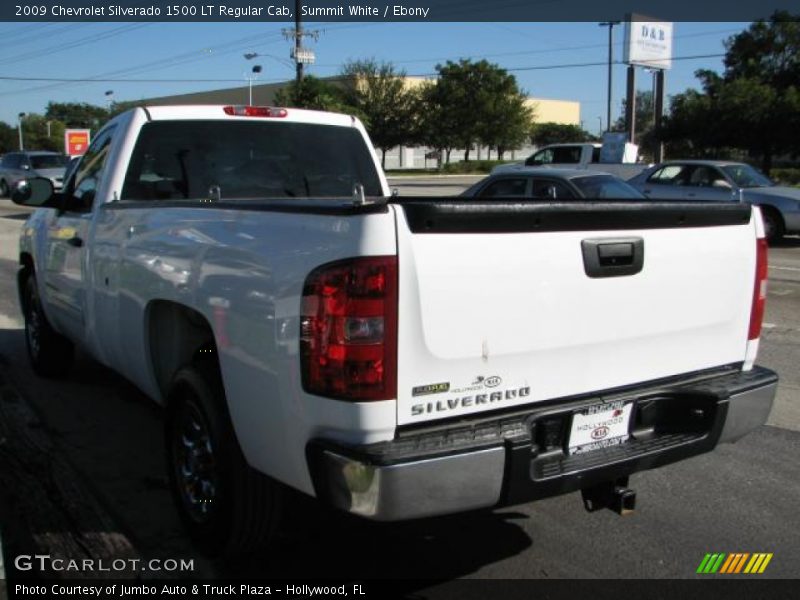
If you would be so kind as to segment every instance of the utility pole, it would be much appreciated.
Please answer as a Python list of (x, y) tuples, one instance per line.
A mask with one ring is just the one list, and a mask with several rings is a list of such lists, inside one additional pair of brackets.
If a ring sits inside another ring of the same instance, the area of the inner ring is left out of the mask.
[(295, 0), (295, 41), (294, 54), (296, 62), (296, 81), (299, 88), (303, 78), (304, 64), (299, 58), (301, 51), (302, 29), (301, 14), (301, 0)]
[(608, 37), (608, 86), (607, 109), (607, 114), (606, 127), (610, 132), (611, 126), (612, 96), (613, 70), (612, 72), (613, 56), (613, 26), (620, 24), (620, 21), (607, 21), (599, 23), (599, 26), (604, 27), (608, 27), (609, 36)]
[(309, 31), (304, 31), (302, 26), (301, 17), (301, 0), (295, 0), (295, 27), (292, 29), (283, 29), (282, 32), (285, 38), (293, 43), (292, 49), (289, 56), (294, 59), (296, 66), (296, 84), (299, 88), (304, 76), (304, 64), (313, 64), (315, 60), (314, 52), (304, 47), (302, 43), (304, 37), (311, 38), (317, 40), (319, 36), (319, 31), (315, 30)]

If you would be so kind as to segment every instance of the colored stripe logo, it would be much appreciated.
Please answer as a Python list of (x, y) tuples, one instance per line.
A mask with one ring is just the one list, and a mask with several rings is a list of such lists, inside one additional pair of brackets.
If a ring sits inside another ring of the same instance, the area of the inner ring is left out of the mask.
[(767, 566), (773, 557), (773, 553), (707, 553), (698, 567), (696, 573), (701, 574), (760, 574), (765, 572)]

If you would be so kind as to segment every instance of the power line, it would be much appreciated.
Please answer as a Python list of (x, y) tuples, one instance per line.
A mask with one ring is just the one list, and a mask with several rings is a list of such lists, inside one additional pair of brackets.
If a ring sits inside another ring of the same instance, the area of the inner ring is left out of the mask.
[(124, 25), (108, 31), (100, 33), (65, 44), (58, 44), (43, 49), (30, 51), (26, 53), (5, 58), (0, 61), (0, 65), (23, 62), (35, 58), (39, 58), (62, 52), (67, 49), (71, 49), (100, 41), (120, 34), (125, 33), (146, 27), (151, 25), (151, 23), (141, 23)]
[[(182, 65), (203, 60), (209, 56), (218, 57), (234, 53), (249, 48), (257, 48), (275, 43), (283, 36), (278, 31), (267, 34), (261, 33), (245, 36), (219, 45), (215, 48), (207, 48), (199, 49), (135, 66), (67, 81), (62, 78), (35, 78), (29, 79), (17, 78), (21, 81), (51, 81), (56, 82), (47, 85), (4, 92), (0, 92), (0, 97), (57, 89), (66, 84), (100, 83), (120, 81), (125, 82), (124, 80), (110, 79), (112, 75), (130, 74), (143, 71), (153, 71)], [(323, 31), (332, 30), (334, 31), (373, 26), (370, 22), (361, 24), (350, 24), (331, 27)], [(13, 78), (0, 78), (0, 80), (13, 81)], [(181, 82), (182, 80), (173, 78), (168, 81)], [(131, 80), (131, 82), (147, 82), (147, 80)], [(226, 79), (212, 80), (222, 82), (231, 81)], [(251, 43), (261, 39), (262, 43)], [(219, 52), (220, 49), (229, 49), (224, 52)], [(262, 42), (266, 39), (271, 41)]]
[[(56, 78), (34, 77), (0, 76), (0, 80), (9, 81), (44, 81), (70, 83), (163, 83), (204, 82), (240, 82), (240, 79), (187, 79), (165, 78), (160, 79), (118, 78)], [(563, 68), (577, 68), (599, 66), (606, 66), (608, 61), (599, 61), (595, 62), (567, 63), (548, 65), (540, 65), (503, 68), (510, 72), (540, 70), (549, 70)], [(692, 60), (723, 57), (725, 53), (708, 54), (673, 57), (672, 61)], [(407, 75), (411, 77), (435, 77), (439, 73), (423, 73)], [(265, 80), (265, 83), (275, 83), (284, 81), (283, 79)], [(337, 80), (346, 78), (334, 76), (325, 78), (327, 80)], [(613, 61), (615, 65), (628, 64), (621, 61)]]
[[(599, 44), (595, 44), (542, 49), (484, 54), (475, 54), (458, 57), (467, 59), (480, 58), (491, 58), (555, 53), (568, 51), (607, 48), (607, 42)], [(440, 57), (432, 57), (421, 59), (391, 60), (392, 64), (402, 64), (425, 63), (440, 61), (453, 60), (452, 56), (444, 56)], [(695, 33), (678, 36), (674, 36), (674, 39), (681, 39), (741, 31), (740, 29), (726, 29)], [(614, 43), (615, 49), (622, 49), (624, 46), (624, 41), (618, 41)], [(326, 68), (342, 66), (337, 64), (319, 64), (316, 66)]]

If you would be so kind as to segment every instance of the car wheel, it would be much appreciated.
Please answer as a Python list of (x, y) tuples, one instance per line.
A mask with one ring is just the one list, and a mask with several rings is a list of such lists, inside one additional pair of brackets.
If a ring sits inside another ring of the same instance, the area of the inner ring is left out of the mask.
[(202, 364), (181, 369), (175, 377), (171, 388), (165, 430), (168, 470), (173, 496), (182, 520), (196, 546), (208, 556), (236, 556), (257, 550), (266, 544), (276, 529), (280, 512), (281, 485), (253, 469), (247, 464), (238, 444), (228, 413), (221, 378), (216, 364)]
[(770, 242), (775, 242), (780, 240), (784, 234), (784, 228), (782, 219), (779, 213), (773, 209), (761, 206), (762, 217), (763, 221), (766, 239)]
[(4, 198), (9, 196), (10, 191), (8, 185), (5, 180), (0, 180), (0, 197)]
[(29, 275), (23, 285), (23, 307), (26, 343), (29, 358), (34, 371), (41, 376), (54, 378), (66, 376), (72, 366), (74, 355), (74, 346), (69, 340), (55, 331), (47, 319), (40, 302), (35, 276)]

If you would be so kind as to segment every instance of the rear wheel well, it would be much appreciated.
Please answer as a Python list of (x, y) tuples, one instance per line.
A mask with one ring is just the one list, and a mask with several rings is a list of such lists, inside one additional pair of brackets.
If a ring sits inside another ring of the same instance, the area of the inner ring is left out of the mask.
[(176, 374), (181, 368), (191, 364), (203, 363), (218, 368), (218, 360), (213, 332), (209, 323), (201, 313), (184, 305), (169, 301), (153, 301), (146, 312), (148, 316), (147, 329), (149, 354), (153, 372), (163, 399), (167, 400), (169, 389)]
[(773, 237), (773, 240), (782, 236), (785, 230), (785, 225), (781, 211), (770, 205), (760, 204), (758, 205), (764, 217), (772, 218), (777, 225), (778, 229)]

